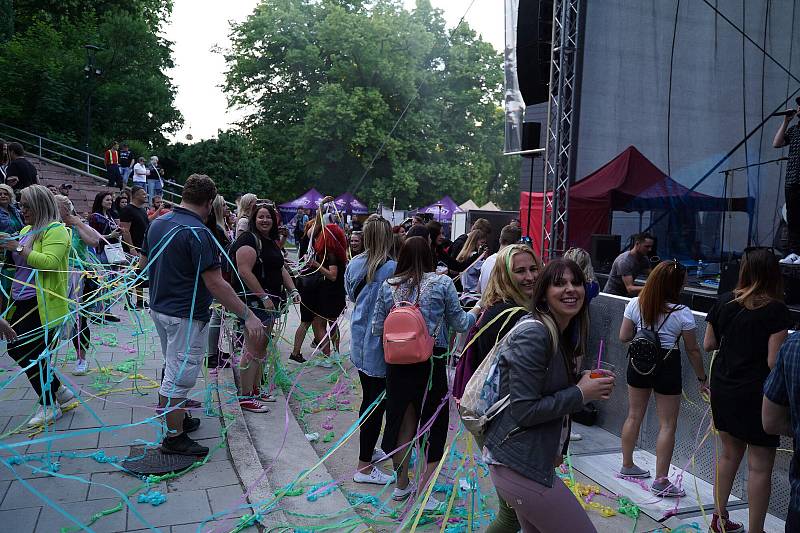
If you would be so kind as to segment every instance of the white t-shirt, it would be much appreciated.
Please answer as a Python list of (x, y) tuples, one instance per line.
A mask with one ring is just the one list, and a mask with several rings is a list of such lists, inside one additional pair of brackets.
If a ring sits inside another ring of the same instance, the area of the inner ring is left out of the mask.
[(147, 170), (146, 166), (140, 163), (136, 163), (133, 168), (133, 182), (138, 183), (146, 183), (148, 170)]
[(479, 292), (483, 293), (488, 285), (489, 280), (491, 276), (493, 269), (497, 259), (497, 253), (494, 253), (485, 259), (482, 266), (480, 270), (479, 285)]
[[(660, 314), (657, 323), (651, 327), (656, 330), (660, 327), (658, 333), (662, 348), (671, 349), (676, 343), (676, 339), (680, 336), (683, 331), (692, 331), (696, 329), (696, 324), (691, 311), (687, 306), (676, 304), (670, 304), (673, 311), (665, 321), (666, 314)], [(641, 328), (639, 301), (638, 297), (635, 297), (630, 300), (625, 309), (624, 313), (624, 317), (632, 321), (636, 326), (637, 330)]]

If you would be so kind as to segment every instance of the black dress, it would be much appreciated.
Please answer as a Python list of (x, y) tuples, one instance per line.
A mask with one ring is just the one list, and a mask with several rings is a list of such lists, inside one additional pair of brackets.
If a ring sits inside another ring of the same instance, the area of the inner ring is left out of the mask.
[(323, 267), (327, 269), (333, 266), (337, 266), (337, 276), (335, 281), (331, 281), (323, 277), (319, 284), (317, 292), (315, 309), (316, 313), (329, 321), (334, 321), (339, 317), (346, 307), (346, 295), (344, 281), (344, 277), (346, 264), (338, 259), (332, 254), (327, 254), (322, 264)]
[(762, 307), (751, 310), (734, 301), (732, 293), (724, 294), (706, 317), (712, 328), (720, 348), (710, 371), (711, 404), (714, 423), (717, 430), (726, 432), (748, 444), (769, 447), (778, 447), (780, 437), (764, 433), (761, 415), (764, 383), (770, 371), (768, 364), (768, 341), (770, 336), (790, 327), (789, 310), (783, 302), (774, 301)]
[[(248, 246), (261, 252), (253, 267), (253, 273), (261, 286), (269, 296), (277, 310), (285, 298), (282, 274), (282, 269), (284, 265), (284, 257), (274, 240), (259, 236), (260, 246), (256, 241), (256, 235), (249, 230), (240, 234), (231, 246), (229, 254), (237, 270), (236, 253), (242, 246)], [(260, 307), (260, 300), (244, 285), (239, 276), (232, 276), (232, 283), (238, 295), (250, 306)]]

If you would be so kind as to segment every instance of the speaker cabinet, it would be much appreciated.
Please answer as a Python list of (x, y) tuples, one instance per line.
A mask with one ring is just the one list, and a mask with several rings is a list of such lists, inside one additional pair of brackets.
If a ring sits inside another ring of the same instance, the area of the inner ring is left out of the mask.
[(613, 262), (620, 252), (621, 242), (621, 235), (615, 235), (593, 234), (591, 237), (590, 252), (590, 256), (592, 260), (594, 269), (598, 272), (609, 273)]
[(541, 129), (542, 125), (541, 122), (524, 122), (522, 132), (522, 142), (521, 147), (523, 151), (537, 149), (541, 148)]

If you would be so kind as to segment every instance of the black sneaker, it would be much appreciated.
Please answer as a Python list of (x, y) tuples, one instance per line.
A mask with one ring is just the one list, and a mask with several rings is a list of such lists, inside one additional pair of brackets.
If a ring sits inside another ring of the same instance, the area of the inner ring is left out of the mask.
[(189, 433), (197, 430), (201, 423), (200, 419), (192, 417), (186, 414), (183, 421), (183, 429), (184, 433)]
[(112, 322), (116, 323), (120, 322), (120, 318), (115, 315), (108, 313), (107, 313), (103, 315), (103, 319), (108, 322)]
[(172, 454), (188, 456), (204, 456), (208, 454), (209, 448), (201, 445), (192, 439), (185, 433), (181, 433), (178, 437), (166, 437), (162, 442), (160, 449), (163, 454)]

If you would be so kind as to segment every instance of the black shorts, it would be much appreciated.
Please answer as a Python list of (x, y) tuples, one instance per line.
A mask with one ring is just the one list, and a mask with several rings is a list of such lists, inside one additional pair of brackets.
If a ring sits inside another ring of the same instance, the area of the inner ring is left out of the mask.
[(656, 393), (664, 395), (681, 395), (682, 389), (681, 351), (677, 349), (669, 351), (662, 349), (662, 360), (651, 374), (645, 376), (637, 372), (629, 362), (626, 375), (628, 385), (635, 388), (648, 389), (653, 389)]

